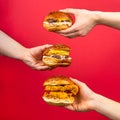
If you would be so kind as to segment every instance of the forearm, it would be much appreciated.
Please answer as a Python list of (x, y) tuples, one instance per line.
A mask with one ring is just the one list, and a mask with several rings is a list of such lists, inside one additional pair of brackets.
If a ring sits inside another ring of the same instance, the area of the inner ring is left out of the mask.
[(0, 54), (13, 58), (17, 59), (21, 59), (23, 55), (23, 54), (26, 50), (26, 48), (24, 47), (16, 41), (0, 30)]
[(96, 20), (97, 24), (101, 24), (115, 28), (120, 29), (120, 12), (105, 12), (95, 11), (94, 13), (96, 14), (97, 18)]
[(92, 109), (104, 115), (113, 120), (120, 120), (120, 103), (114, 101), (105, 97), (98, 94), (96, 94), (93, 101), (92, 106), (93, 104)]

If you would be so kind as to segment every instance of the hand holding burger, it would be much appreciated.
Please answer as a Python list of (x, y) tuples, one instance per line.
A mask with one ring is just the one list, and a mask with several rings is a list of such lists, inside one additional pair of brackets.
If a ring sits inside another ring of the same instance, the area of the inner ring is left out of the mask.
[(44, 101), (50, 104), (55, 105), (62, 106), (72, 104), (74, 103), (75, 98), (74, 98), (77, 94), (79, 89), (77, 85), (73, 82), (72, 82), (70, 78), (63, 76), (55, 76), (48, 78), (44, 83), (45, 91), (43, 97)]

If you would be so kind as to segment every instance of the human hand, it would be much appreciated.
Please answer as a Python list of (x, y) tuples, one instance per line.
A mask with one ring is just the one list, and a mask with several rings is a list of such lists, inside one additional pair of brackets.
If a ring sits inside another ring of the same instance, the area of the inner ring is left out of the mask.
[(92, 29), (97, 23), (97, 16), (95, 11), (91, 11), (83, 9), (74, 9), (68, 8), (60, 11), (68, 13), (70, 13), (74, 15), (75, 17), (75, 22), (71, 27), (66, 30), (59, 31), (58, 33), (66, 37), (70, 38), (74, 38), (79, 36), (83, 36), (87, 35), (87, 34), (91, 29), (92, 31)]
[(72, 78), (70, 78), (73, 82), (79, 86), (79, 93), (75, 96), (75, 100), (73, 104), (65, 106), (65, 108), (66, 108), (73, 111), (82, 111), (80, 112), (88, 111), (92, 109), (92, 102), (94, 98), (94, 97), (96, 94), (84, 83)]
[(23, 62), (26, 63), (26, 64), (34, 69), (39, 70), (49, 70), (54, 68), (47, 66), (43, 64), (42, 60), (43, 52), (45, 49), (50, 47), (51, 46), (53, 45), (45, 44), (47, 45), (44, 45), (32, 48), (27, 48), (24, 53), (22, 59)]

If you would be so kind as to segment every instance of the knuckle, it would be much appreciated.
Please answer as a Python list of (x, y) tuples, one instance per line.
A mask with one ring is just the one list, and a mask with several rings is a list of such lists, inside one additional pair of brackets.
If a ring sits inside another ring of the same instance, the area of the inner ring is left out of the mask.
[(75, 30), (73, 31), (78, 31), (79, 29), (79, 27), (77, 27), (73, 29)]

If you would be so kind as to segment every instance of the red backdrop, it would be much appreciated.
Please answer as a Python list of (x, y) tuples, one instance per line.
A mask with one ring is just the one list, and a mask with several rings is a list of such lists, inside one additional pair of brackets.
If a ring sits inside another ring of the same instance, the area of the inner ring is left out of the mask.
[(92, 89), (96, 92), (117, 101), (120, 101), (120, 97), (118, 92), (120, 89), (120, 35), (120, 31), (108, 27), (102, 26), (97, 26), (86, 36), (73, 39), (69, 39), (54, 33), (48, 32), (43, 28), (42, 23), (45, 16), (51, 11), (57, 10), (65, 8), (83, 8), (91, 10), (110, 11), (120, 11), (120, 0), (57, 0), (42, 0), (0, 0), (0, 29), (2, 30), (12, 37), (17, 41), (26, 47), (32, 47), (48, 43), (52, 44), (61, 43), (68, 45), (72, 48), (71, 52), (71, 56), (73, 59), (72, 66), (65, 68), (57, 68), (51, 71), (39, 71), (33, 70), (29, 67), (20, 61), (5, 57), (6, 56), (0, 56), (0, 120), (48, 120), (56, 120), (67, 119), (71, 120), (80, 119), (89, 120), (87, 119), (98, 120), (106, 120), (109, 119), (93, 111), (89, 112), (75, 112), (67, 110), (63, 108), (49, 105), (44, 102), (41, 97), (43, 93), (43, 87), (42, 85), (44, 80), (53, 75), (60, 74), (73, 77), (86, 83)]

